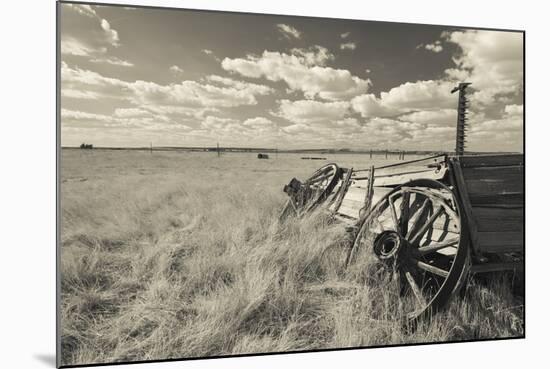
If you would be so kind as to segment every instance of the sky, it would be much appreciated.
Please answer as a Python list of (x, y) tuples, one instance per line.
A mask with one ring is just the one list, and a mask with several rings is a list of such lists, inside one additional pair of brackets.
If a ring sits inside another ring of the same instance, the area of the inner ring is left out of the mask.
[(465, 149), (473, 151), (523, 151), (523, 34), (516, 32), (477, 30), (427, 25), (202, 11), (88, 5), (61, 3), (60, 10), (61, 146), (77, 146), (84, 142), (103, 147), (178, 146), (191, 146), (254, 147), (288, 149), (326, 148), (347, 149), (454, 150), (456, 126), (457, 95), (449, 92), (460, 82), (471, 82), (470, 126)]

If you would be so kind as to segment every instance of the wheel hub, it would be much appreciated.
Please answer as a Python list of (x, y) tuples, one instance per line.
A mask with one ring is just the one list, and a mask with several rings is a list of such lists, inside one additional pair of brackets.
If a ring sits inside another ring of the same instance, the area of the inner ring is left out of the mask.
[(392, 263), (398, 259), (403, 252), (406, 241), (402, 236), (398, 233), (394, 231), (384, 231), (377, 236), (374, 242), (374, 253), (381, 261), (386, 262)]

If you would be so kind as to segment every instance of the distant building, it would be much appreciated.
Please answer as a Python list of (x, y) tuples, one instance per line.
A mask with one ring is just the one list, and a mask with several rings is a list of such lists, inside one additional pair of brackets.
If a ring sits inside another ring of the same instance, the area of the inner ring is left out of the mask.
[(257, 156), (258, 159), (269, 159), (269, 155), (267, 154), (265, 154), (259, 153)]
[(93, 144), (89, 144), (83, 143), (80, 145), (80, 149), (93, 149)]

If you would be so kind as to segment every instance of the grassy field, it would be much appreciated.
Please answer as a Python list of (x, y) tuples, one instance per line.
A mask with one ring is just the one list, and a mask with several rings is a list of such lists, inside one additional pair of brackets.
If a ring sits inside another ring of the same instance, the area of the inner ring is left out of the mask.
[[(522, 336), (524, 327), (521, 281), (509, 274), (470, 279), (463, 294), (452, 301), (447, 310), (422, 323), (414, 331), (406, 330), (400, 322), (402, 302), (393, 283), (375, 276), (363, 264), (344, 271), (342, 260), (346, 246), (344, 230), (321, 216), (307, 217), (299, 221), (280, 223), (277, 219), (286, 198), (281, 188), (294, 176), (302, 179), (322, 165), (322, 161), (298, 160), (301, 155), (281, 154), (269, 160), (256, 160), (256, 154), (226, 154), (219, 158), (213, 153), (145, 152), (134, 151), (62, 150), (61, 317), (62, 363), (67, 365), (119, 361), (146, 360), (425, 342)], [(342, 165), (365, 168), (391, 162), (381, 159), (371, 161), (368, 155), (329, 155), (328, 159)]]

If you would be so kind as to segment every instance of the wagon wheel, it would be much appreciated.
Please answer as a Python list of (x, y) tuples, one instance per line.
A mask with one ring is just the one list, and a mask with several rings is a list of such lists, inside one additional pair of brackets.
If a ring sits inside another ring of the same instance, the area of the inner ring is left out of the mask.
[(301, 190), (299, 196), (292, 196), (288, 201), (282, 214), (287, 214), (291, 211), (299, 215), (309, 212), (322, 203), (329, 197), (341, 176), (341, 169), (335, 164), (327, 164), (316, 171), (302, 184), (303, 190), (302, 192)]
[(381, 266), (383, 273), (391, 273), (392, 277), (398, 279), (401, 286), (401, 294), (409, 296), (410, 304), (403, 304), (404, 314), (408, 320), (412, 321), (435, 312), (444, 305), (461, 287), (468, 272), (470, 260), (468, 236), (466, 224), (462, 219), (457, 200), (450, 189), (437, 181), (429, 180), (417, 180), (398, 187), (388, 194), (376, 205), (360, 227), (347, 260), (348, 266), (364, 249), (369, 251), (362, 255), (368, 258), (374, 256), (374, 265)]

